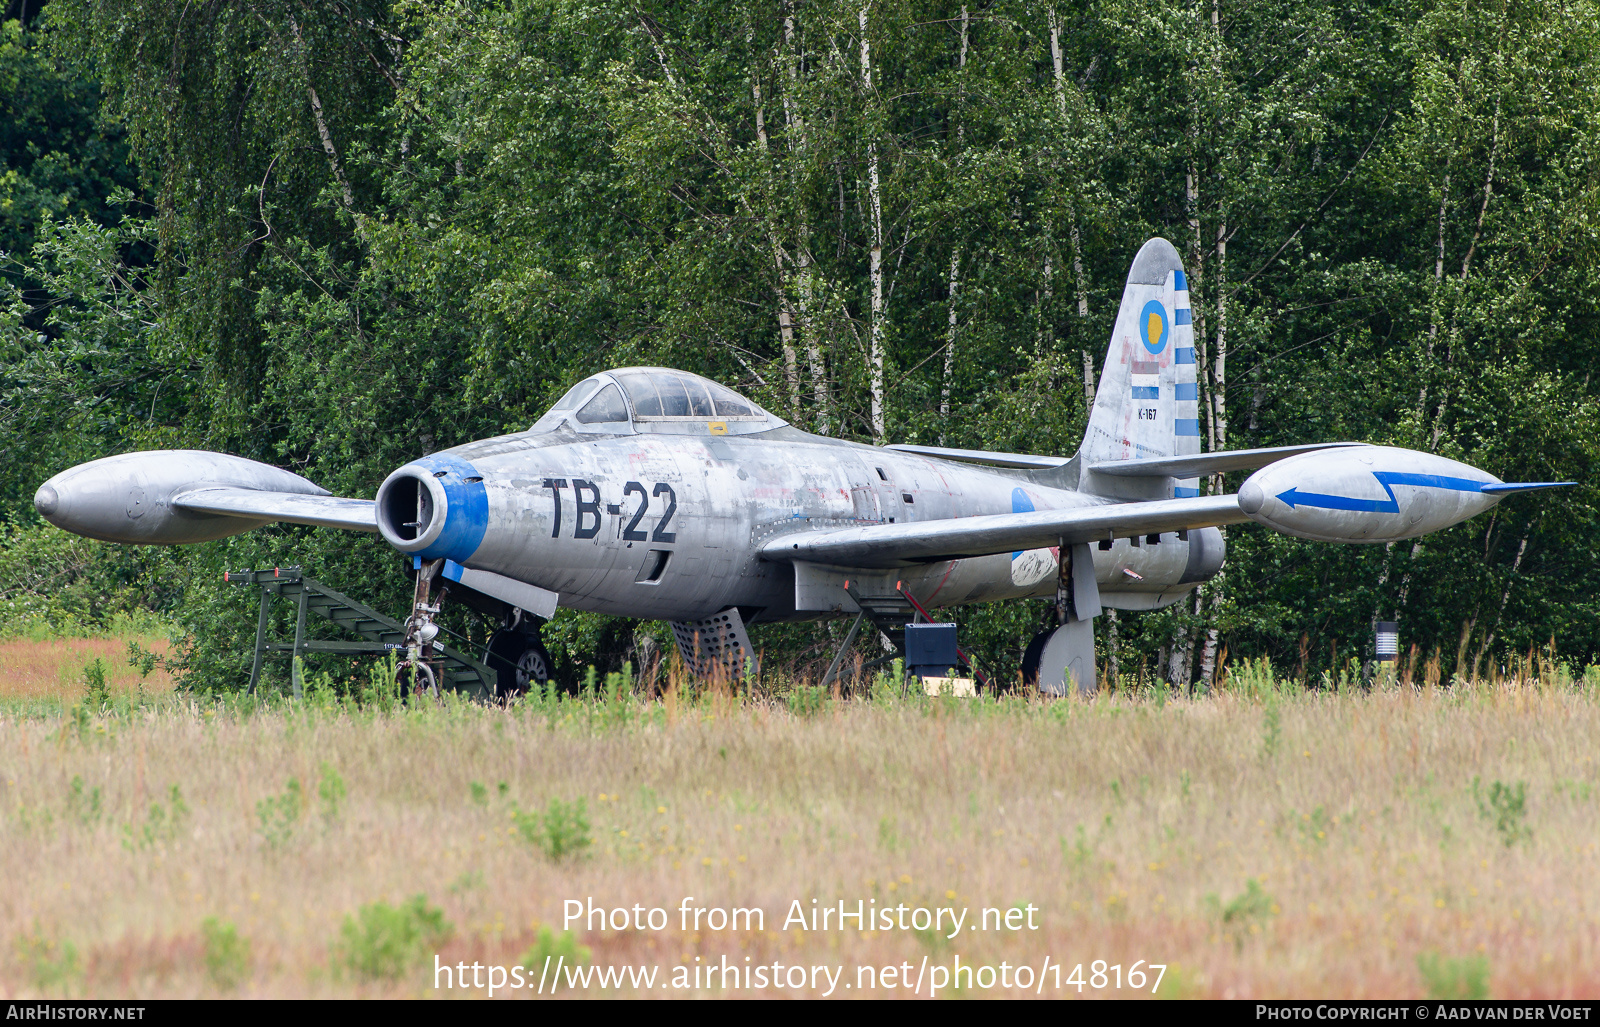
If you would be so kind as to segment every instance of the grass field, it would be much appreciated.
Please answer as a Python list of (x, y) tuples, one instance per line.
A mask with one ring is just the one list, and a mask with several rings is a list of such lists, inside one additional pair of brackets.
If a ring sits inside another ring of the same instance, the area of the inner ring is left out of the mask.
[[(1072, 968), (1082, 964), (1083, 996), (1128, 996), (1132, 964), (1166, 964), (1159, 988), (1150, 970), (1141, 993), (1170, 997), (1600, 996), (1600, 768), (1600, 672), (1578, 680), (1554, 671), (1445, 688), (1401, 686), (1310, 692), (1244, 667), (1211, 697), (1178, 701), (1154, 693), (1069, 701), (896, 698), (838, 701), (812, 693), (756, 703), (715, 694), (535, 701), (507, 711), (456, 701), (409, 710), (375, 699), (358, 706), (321, 693), (301, 705), (242, 706), (120, 695), (96, 712), (68, 701), (0, 704), (0, 991), (7, 995), (267, 996), (484, 995), (483, 989), (435, 991), (435, 962), (472, 965), (562, 965), (659, 967), (655, 994), (824, 994), (828, 973), (789, 989), (788, 966), (838, 968), (834, 996), (906, 996), (912, 978), (928, 993), (1078, 995)], [(813, 900), (968, 911), (964, 930), (802, 930), (783, 922), (795, 899), (808, 914)], [(564, 901), (591, 898), (602, 907), (661, 908), (666, 929), (563, 926)], [(723, 959), (739, 967), (782, 965), (783, 989), (659, 985)], [(763, 910), (762, 929), (680, 930), (680, 905)], [(972, 930), (983, 909), (1012, 913), (1017, 930)], [(932, 986), (957, 960), (992, 975)], [(561, 995), (631, 993), (633, 984), (607, 989), (562, 981)]]
[(40, 699), (51, 700), (66, 696), (77, 698), (82, 694), (85, 668), (97, 659), (101, 662), (108, 690), (116, 695), (141, 690), (151, 695), (171, 692), (173, 685), (172, 677), (159, 666), (143, 677), (129, 662), (129, 642), (136, 643), (152, 653), (166, 654), (170, 643), (163, 637), (140, 634), (128, 634), (114, 637), (67, 638), (40, 640), (18, 639), (0, 640), (0, 701)]

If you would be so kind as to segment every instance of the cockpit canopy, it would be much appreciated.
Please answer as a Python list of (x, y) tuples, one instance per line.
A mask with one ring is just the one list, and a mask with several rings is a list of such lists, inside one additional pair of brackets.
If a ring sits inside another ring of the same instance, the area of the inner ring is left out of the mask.
[(726, 435), (749, 434), (783, 426), (786, 422), (722, 385), (691, 373), (660, 367), (620, 368), (589, 377), (572, 388), (530, 428), (531, 433), (551, 431), (563, 426), (580, 433), (611, 434), (652, 433), (694, 435)]

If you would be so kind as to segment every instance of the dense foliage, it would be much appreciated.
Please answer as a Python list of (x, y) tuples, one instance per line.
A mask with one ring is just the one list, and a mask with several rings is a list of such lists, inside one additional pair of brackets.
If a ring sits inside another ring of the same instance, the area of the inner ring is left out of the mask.
[[(1512, 480), (1593, 479), (1600, 181), (1600, 7), (1593, 2), (1232, 0), (678, 2), (657, 8), (568, 0), (396, 2), (377, 0), (53, 0), (27, 32), (9, 22), (1, 39), (0, 244), (11, 248), (1, 333), (0, 432), (7, 545), (49, 552), (28, 500), (38, 481), (71, 461), (153, 444), (221, 449), (289, 466), (342, 495), (369, 496), (388, 469), (419, 453), (525, 425), (575, 379), (610, 365), (680, 365), (741, 388), (813, 430), (855, 438), (1062, 453), (1074, 449), (1131, 255), (1148, 235), (1165, 234), (1185, 254), (1195, 305), (1207, 449), (1351, 438), (1441, 452)], [(1308, 544), (1249, 526), (1229, 530), (1229, 567), (1191, 602), (1157, 614), (1121, 616), (1106, 656), (1187, 682), (1225, 651), (1314, 668), (1360, 653), (1374, 615), (1400, 616), (1406, 641), (1470, 656), (1546, 644), (1583, 660), (1600, 654), (1594, 489), (1521, 499), (1414, 545), (1366, 547)], [(399, 609), (407, 586), (381, 540), (281, 527), (182, 551), (146, 568), (151, 596), (194, 632), (187, 658), (196, 683), (224, 681), (244, 658), (248, 596), (218, 594), (220, 569), (295, 561), (344, 590)], [(564, 614), (547, 629), (568, 663), (620, 663), (652, 628)], [(990, 667), (1009, 674), (1045, 603), (961, 613)], [(769, 628), (763, 643), (786, 656), (823, 653), (825, 628)], [(102, 556), (105, 573), (131, 573), (127, 554)]]

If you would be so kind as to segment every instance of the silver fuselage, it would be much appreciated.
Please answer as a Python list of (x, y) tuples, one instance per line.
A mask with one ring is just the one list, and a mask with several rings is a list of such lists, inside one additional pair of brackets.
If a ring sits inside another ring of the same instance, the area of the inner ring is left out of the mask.
[[(1098, 505), (1110, 501), (1042, 484), (1026, 474), (922, 457), (809, 434), (786, 425), (751, 435), (583, 434), (568, 430), (522, 433), (471, 443), (409, 463), (390, 477), (469, 482), (460, 489), (482, 489), (478, 515), (482, 530), (441, 544), (421, 553), (504, 575), (559, 593), (561, 606), (628, 617), (693, 621), (734, 605), (750, 620), (810, 619), (850, 609), (840, 585), (848, 579), (866, 594), (892, 594), (898, 583), (929, 608), (1055, 594), (1057, 553), (1044, 549), (868, 571), (763, 560), (761, 546), (784, 533)], [(1106, 606), (1146, 610), (1175, 601), (1221, 567), (1221, 534), (1205, 529), (1151, 539), (1117, 539), (1109, 549), (1094, 549), (1096, 575)], [(378, 520), (388, 538), (414, 507), (414, 498), (396, 505), (386, 525), (385, 496), (380, 493)]]

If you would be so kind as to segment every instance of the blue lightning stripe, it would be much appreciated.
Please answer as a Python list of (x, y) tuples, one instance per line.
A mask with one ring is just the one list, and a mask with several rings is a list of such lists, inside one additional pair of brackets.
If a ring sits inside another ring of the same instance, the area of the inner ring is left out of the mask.
[(1174, 351), (1174, 363), (1179, 365), (1195, 363), (1194, 351), (1192, 347), (1176, 348)]
[(1399, 505), (1391, 486), (1398, 485), (1434, 488), (1471, 493), (1482, 493), (1484, 486), (1493, 484), (1476, 480), (1438, 475), (1397, 472), (1373, 472), (1374, 477), (1384, 489), (1388, 500), (1360, 499), (1299, 491), (1295, 486), (1276, 496), (1293, 510), (1298, 506), (1365, 512), (1399, 513)]
[(1175, 384), (1175, 399), (1179, 401), (1197, 401), (1198, 397), (1197, 383), (1193, 382), (1180, 382)]
[[(1032, 512), (1035, 508), (1030, 498), (1023, 488), (1015, 487), (1012, 493), (1012, 501), (1013, 513)], [(1013, 561), (1019, 558), (1023, 551), (1015, 551), (1010, 555)]]
[(1178, 325), (1192, 324), (1191, 308), (1178, 308), (1175, 312), (1174, 323)]
[(1132, 389), (1132, 399), (1159, 399), (1159, 387), (1134, 386)]
[(1198, 487), (1174, 487), (1174, 498), (1198, 498), (1200, 494)]
[(1197, 418), (1188, 419), (1178, 418), (1174, 421), (1175, 427), (1174, 434), (1179, 437), (1198, 437), (1200, 433)]

